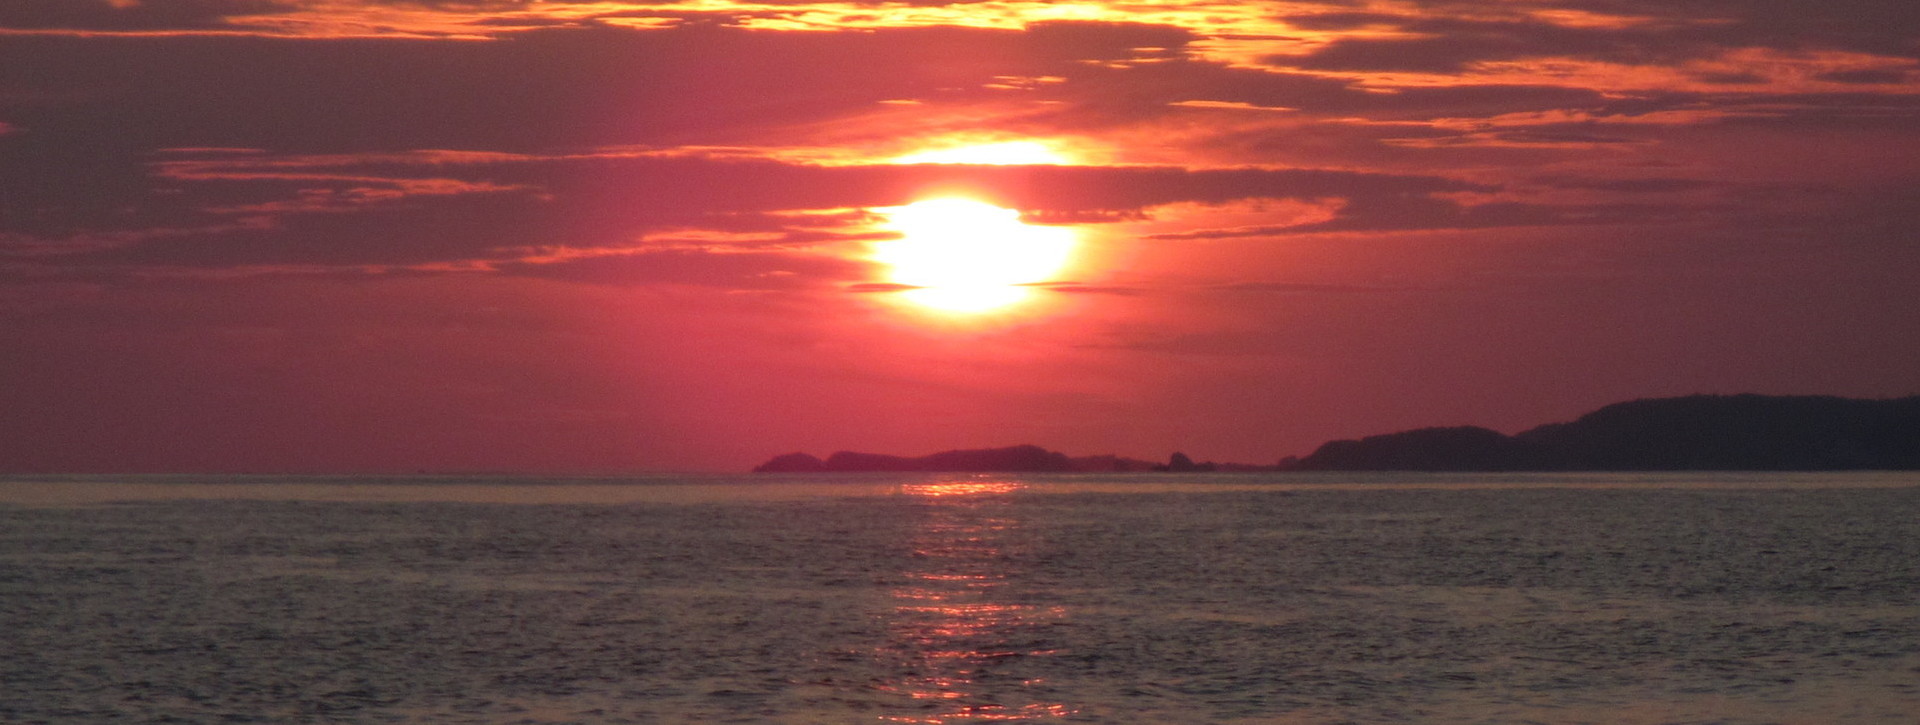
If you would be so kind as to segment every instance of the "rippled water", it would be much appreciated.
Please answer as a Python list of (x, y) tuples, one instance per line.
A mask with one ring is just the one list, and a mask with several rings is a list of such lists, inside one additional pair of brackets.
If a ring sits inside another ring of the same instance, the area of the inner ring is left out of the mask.
[(1903, 473), (1840, 476), (1304, 477), (893, 477), (535, 482), (310, 479), (0, 480), (0, 722), (591, 722), (962, 723), (1007, 721), (1133, 723), (1913, 723), (1920, 714), (1920, 479)]

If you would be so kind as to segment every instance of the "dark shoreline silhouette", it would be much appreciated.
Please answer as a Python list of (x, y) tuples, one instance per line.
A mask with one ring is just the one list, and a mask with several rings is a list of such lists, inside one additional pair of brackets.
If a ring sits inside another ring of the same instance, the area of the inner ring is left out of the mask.
[(823, 460), (805, 453), (792, 453), (778, 456), (752, 470), (758, 473), (880, 472), (1120, 472), (1153, 470), (1154, 463), (1109, 455), (1074, 458), (1032, 445), (1019, 445), (1003, 448), (947, 451), (918, 457), (907, 457), (846, 451), (837, 452)]
[(1272, 465), (1196, 462), (1177, 452), (1164, 464), (1110, 455), (1074, 457), (1032, 445), (949, 451), (916, 457), (842, 451), (823, 459), (801, 452), (778, 456), (753, 469), (757, 473), (897, 472), (1418, 471), (1920, 470), (1920, 396), (1881, 400), (1815, 396), (1770, 396), (1746, 394), (1643, 399), (1606, 406), (1570, 422), (1547, 424), (1510, 436), (1485, 428), (1469, 426), (1424, 428), (1326, 443), (1305, 457), (1288, 457)]
[(1868, 400), (1821, 396), (1766, 396), (1749, 394), (1726, 396), (1705, 395), (1632, 401), (1607, 406), (1569, 422), (1544, 425), (1510, 436), (1479, 427), (1428, 428), (1326, 443), (1304, 458), (1281, 462), (1289, 470), (1531, 471), (1828, 470), (1920, 470), (1920, 397)]

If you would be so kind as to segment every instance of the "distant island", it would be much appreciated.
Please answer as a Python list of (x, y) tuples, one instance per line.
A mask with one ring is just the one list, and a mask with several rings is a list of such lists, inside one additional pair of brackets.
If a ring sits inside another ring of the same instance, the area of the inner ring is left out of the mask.
[(1706, 395), (1638, 400), (1606, 406), (1570, 422), (1544, 425), (1511, 436), (1474, 426), (1426, 428), (1326, 443), (1305, 457), (1285, 457), (1273, 465), (1197, 462), (1177, 452), (1164, 464), (1110, 455), (1073, 457), (1032, 445), (950, 451), (915, 457), (841, 451), (822, 459), (801, 452), (778, 456), (753, 469), (759, 473), (895, 472), (1387, 471), (1577, 471), (1778, 470), (1920, 470), (1920, 396), (1882, 400), (1830, 397), (1747, 395)]
[(1821, 396), (1766, 396), (1749, 394), (1728, 396), (1701, 395), (1633, 401), (1606, 406), (1570, 422), (1545, 425), (1510, 436), (1480, 427), (1428, 428), (1326, 443), (1304, 458), (1281, 461), (1290, 470), (1541, 471), (1789, 470), (1920, 470), (1920, 397), (1868, 400)]
[(919, 457), (907, 457), (846, 451), (836, 452), (824, 460), (805, 453), (794, 453), (778, 456), (753, 469), (757, 473), (880, 472), (1121, 472), (1154, 470), (1155, 463), (1109, 455), (1074, 458), (1033, 445), (1019, 445), (1002, 448), (947, 451)]

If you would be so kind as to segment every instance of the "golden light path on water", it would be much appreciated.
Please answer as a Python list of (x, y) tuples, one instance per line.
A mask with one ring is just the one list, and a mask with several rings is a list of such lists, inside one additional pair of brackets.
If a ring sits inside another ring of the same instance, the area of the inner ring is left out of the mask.
[(873, 654), (885, 670), (904, 674), (877, 684), (880, 691), (903, 695), (920, 704), (918, 713), (880, 716), (881, 721), (933, 725), (960, 722), (1048, 720), (1076, 714), (1077, 708), (1053, 698), (1051, 685), (1042, 679), (1024, 676), (1029, 661), (1057, 655), (1046, 639), (1046, 631), (1067, 619), (1067, 609), (1021, 601), (1019, 561), (1029, 554), (1017, 533), (1021, 524), (1008, 497), (1027, 488), (1020, 482), (988, 479), (903, 484), (900, 494), (924, 500), (923, 519), (916, 527), (901, 585), (892, 589), (891, 641)]

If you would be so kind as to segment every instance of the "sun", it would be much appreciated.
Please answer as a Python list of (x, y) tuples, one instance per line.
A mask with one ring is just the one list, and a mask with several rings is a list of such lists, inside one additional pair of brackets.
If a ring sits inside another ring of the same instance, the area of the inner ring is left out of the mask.
[(888, 218), (887, 225), (902, 235), (898, 239), (874, 243), (871, 258), (889, 267), (889, 282), (908, 287), (899, 297), (918, 306), (951, 313), (977, 313), (1000, 309), (1028, 300), (1036, 293), (1030, 285), (1051, 280), (1069, 263), (1077, 243), (1072, 228), (1031, 225), (1021, 222), (1019, 212), (972, 199), (951, 197), (924, 200), (903, 206), (876, 209)]

